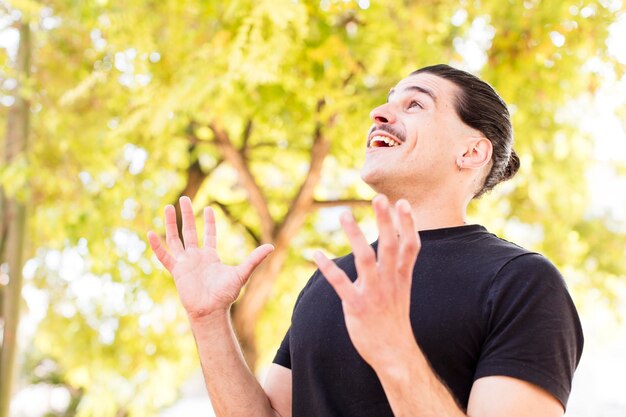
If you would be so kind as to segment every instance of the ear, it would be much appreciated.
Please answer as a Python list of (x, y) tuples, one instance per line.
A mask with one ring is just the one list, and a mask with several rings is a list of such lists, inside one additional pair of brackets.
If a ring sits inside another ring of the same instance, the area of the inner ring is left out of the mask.
[(484, 137), (469, 137), (465, 147), (461, 149), (457, 158), (457, 165), (460, 170), (465, 168), (468, 169), (479, 169), (490, 163), (492, 155), (493, 149), (491, 141)]

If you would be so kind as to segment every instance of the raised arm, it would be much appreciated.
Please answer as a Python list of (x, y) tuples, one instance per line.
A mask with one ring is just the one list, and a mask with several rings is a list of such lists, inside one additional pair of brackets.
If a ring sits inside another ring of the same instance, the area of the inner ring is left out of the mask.
[[(377, 255), (368, 243), (351, 215), (342, 215), (341, 222), (353, 249), (358, 276), (354, 284), (339, 267), (320, 252), (315, 253), (315, 260), (324, 276), (336, 291), (342, 302), (346, 326), (353, 345), (366, 362), (370, 364), (376, 373), (386, 394), (395, 417), (432, 416), (461, 417), (558, 417), (563, 415), (563, 407), (554, 396), (534, 385), (518, 379), (501, 376), (492, 376), (479, 379), (474, 383), (471, 393), (467, 413), (458, 406), (452, 394), (431, 368), (416, 340), (411, 326), (409, 310), (413, 267), (421, 246), (410, 212), (408, 201), (401, 200), (392, 208), (385, 196), (377, 196), (373, 203), (380, 235)], [(398, 220), (398, 232), (393, 228), (392, 211), (396, 212)]]
[(181, 197), (180, 202), (182, 217), (182, 242), (178, 233), (174, 206), (168, 205), (165, 209), (166, 242), (170, 252), (165, 248), (157, 234), (150, 231), (147, 238), (158, 259), (173, 277), (182, 303), (187, 313), (196, 342), (206, 386), (217, 416), (253, 416), (284, 417), (291, 416), (291, 371), (281, 367), (272, 367), (266, 383), (267, 392), (263, 389), (245, 363), (230, 322), (230, 308), (253, 271), (273, 250), (272, 245), (261, 245), (252, 252), (241, 265), (233, 266), (226, 265), (221, 262), (216, 249), (216, 229), (214, 213), (211, 208), (204, 208), (204, 247), (199, 247), (191, 201), (188, 197)]

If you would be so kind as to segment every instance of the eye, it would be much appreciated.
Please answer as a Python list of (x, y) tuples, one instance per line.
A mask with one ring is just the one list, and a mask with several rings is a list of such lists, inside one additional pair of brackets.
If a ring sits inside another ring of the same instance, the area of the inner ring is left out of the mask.
[(419, 102), (415, 100), (411, 100), (407, 108), (408, 109), (410, 109), (416, 107), (416, 106), (422, 109), (423, 109), (423, 106)]

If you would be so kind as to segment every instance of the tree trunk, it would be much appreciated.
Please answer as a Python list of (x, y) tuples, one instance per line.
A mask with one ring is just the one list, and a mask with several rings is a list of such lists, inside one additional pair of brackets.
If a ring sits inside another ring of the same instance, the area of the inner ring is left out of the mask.
[[(25, 205), (7, 196), (0, 189), (0, 229), (1, 233), (0, 252), (0, 261), (2, 268), (0, 275), (8, 279), (8, 283), (2, 290), (2, 311), (3, 331), (2, 344), (0, 352), (0, 417), (8, 416), (14, 378), (15, 363), (17, 348), (17, 333), (21, 301), (22, 271), (23, 262), (22, 258), (25, 228)], [(13, 106), (9, 109), (5, 142), (4, 164), (8, 164), (17, 156), (25, 151), (26, 147), (29, 128), (29, 103), (18, 91)], [(20, 36), (16, 66), (20, 84), (27, 80), (29, 73), (31, 46), (31, 33), (27, 22), (21, 22), (19, 29)]]
[(233, 307), (232, 315), (234, 327), (244, 355), (250, 368), (255, 370), (257, 356), (255, 330), (258, 318), (270, 295), (275, 281), (283, 266), (288, 254), (289, 243), (301, 228), (308, 213), (312, 210), (314, 199), (314, 191), (320, 179), (323, 162), (329, 150), (330, 144), (322, 133), (322, 126), (318, 124), (311, 152), (311, 156), (309, 172), (282, 223), (274, 229), (271, 243), (275, 246), (275, 250), (268, 260), (257, 269), (248, 283), (243, 295)]
[(232, 308), (232, 315), (233, 325), (244, 356), (250, 369), (255, 370), (258, 354), (256, 346), (256, 334), (255, 334), (258, 317), (270, 294), (276, 278), (280, 272), (288, 254), (288, 247), (285, 245), (280, 246), (275, 243), (275, 250), (267, 261), (258, 267), (250, 279), (241, 298)]
[[(257, 355), (255, 331), (258, 318), (270, 295), (275, 281), (286, 260), (290, 241), (300, 229), (308, 213), (315, 208), (314, 191), (320, 179), (323, 162), (330, 148), (330, 143), (323, 133), (323, 123), (317, 123), (313, 136), (309, 171), (282, 222), (277, 225), (270, 213), (267, 199), (253, 174), (250, 170), (246, 156), (248, 140), (252, 130), (252, 123), (250, 119), (245, 130), (241, 150), (235, 147), (227, 131), (216, 122), (210, 123), (209, 127), (214, 134), (214, 142), (222, 156), (222, 160), (228, 163), (237, 170), (241, 184), (248, 194), (251, 206), (257, 211), (261, 226), (260, 235), (248, 229), (248, 231), (258, 244), (269, 243), (274, 244), (275, 250), (268, 260), (257, 268), (246, 287), (243, 294), (232, 309), (232, 321), (243, 353), (249, 367), (254, 370), (256, 366)], [(199, 170), (199, 165), (193, 163), (188, 170), (188, 184), (183, 194), (193, 196), (207, 175), (190, 175)], [(317, 112), (319, 113), (325, 104), (325, 99), (318, 99)], [(228, 217), (232, 217), (226, 207), (215, 201)], [(326, 126), (332, 125), (335, 118), (331, 116)], [(197, 143), (196, 138), (192, 137), (192, 143)], [(231, 219), (234, 223), (237, 219)]]

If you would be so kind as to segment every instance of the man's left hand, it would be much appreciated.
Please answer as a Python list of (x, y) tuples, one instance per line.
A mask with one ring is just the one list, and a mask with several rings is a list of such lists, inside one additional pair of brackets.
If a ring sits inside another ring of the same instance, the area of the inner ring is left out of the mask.
[[(420, 247), (420, 241), (413, 222), (410, 204), (405, 200), (400, 200), (392, 207), (385, 195), (379, 195), (372, 201), (379, 231), (378, 249), (376, 253), (369, 244), (350, 213), (345, 213), (340, 217), (341, 224), (348, 237), (353, 251), (357, 273), (357, 278), (353, 283), (337, 265), (320, 252), (316, 252), (315, 260), (320, 270), (337, 293), (342, 302), (347, 329), (352, 342), (359, 354), (376, 370), (397, 363), (397, 355), (401, 350), (414, 348), (416, 344), (410, 321), (410, 304), (413, 270)], [(397, 218), (397, 232), (392, 219), (393, 210)]]

